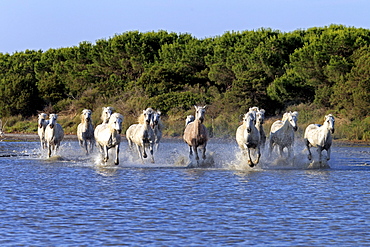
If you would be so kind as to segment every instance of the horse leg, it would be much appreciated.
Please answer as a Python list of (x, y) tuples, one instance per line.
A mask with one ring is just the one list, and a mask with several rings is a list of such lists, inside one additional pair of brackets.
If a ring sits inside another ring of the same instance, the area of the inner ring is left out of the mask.
[(194, 146), (193, 150), (194, 148), (195, 158), (198, 162), (199, 159), (198, 152), (198, 147), (196, 146)]
[(331, 150), (330, 146), (327, 150), (327, 160), (330, 160)]
[(193, 155), (193, 152), (192, 147), (193, 146), (189, 145), (189, 157), (190, 159)]
[(322, 162), (322, 152), (323, 150), (320, 146), (319, 148), (318, 146), (317, 151), (319, 155), (319, 161), (321, 165)]
[(109, 158), (108, 155), (108, 147), (106, 146), (103, 147), (104, 151), (104, 162), (107, 162)]
[(273, 142), (272, 138), (268, 139), (270, 140), (269, 143), (269, 157), (270, 157), (273, 151), (274, 146), (274, 142)]
[(203, 154), (202, 157), (204, 161), (206, 158), (206, 145), (204, 145), (203, 150)]
[[(139, 155), (140, 158), (142, 162), (143, 164), (144, 162), (142, 154), (141, 146), (138, 144), (136, 144), (136, 145)], [(144, 149), (145, 151), (145, 147), (143, 147)]]
[(115, 165), (119, 165), (119, 145), (116, 145), (116, 151), (115, 149), (116, 153), (115, 151), (116, 155), (115, 162), (114, 161)]
[(279, 144), (279, 149), (280, 157), (282, 157), (284, 152), (283, 151), (284, 147), (280, 145)]
[(261, 156), (260, 149), (260, 147), (257, 147), (256, 150), (257, 154), (257, 158), (255, 162), (255, 164), (258, 164)]
[(84, 147), (86, 154), (87, 156), (88, 154), (88, 145), (87, 140), (84, 140)]
[(143, 158), (147, 158), (146, 147), (145, 142), (142, 142), (142, 147), (143, 151), (142, 149), (143, 154)]
[(153, 147), (153, 142), (150, 142), (149, 146), (150, 150), (151, 158), (151, 163), (156, 163), (154, 162)]
[(254, 167), (255, 164), (253, 163), (250, 152), (250, 148), (247, 148), (248, 156), (248, 164), (250, 167)]
[(308, 159), (311, 160), (312, 158), (312, 154), (310, 150), (310, 144), (308, 140), (309, 139), (305, 139), (305, 144), (308, 150)]
[(48, 144), (48, 149), (47, 158), (50, 158), (51, 156), (51, 148), (52, 150), (51, 144)]

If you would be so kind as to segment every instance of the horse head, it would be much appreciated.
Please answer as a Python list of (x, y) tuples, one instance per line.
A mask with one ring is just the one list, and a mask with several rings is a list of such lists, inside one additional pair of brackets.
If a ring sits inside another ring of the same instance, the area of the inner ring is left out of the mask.
[(252, 129), (252, 127), (255, 123), (255, 116), (253, 112), (251, 111), (250, 111), (244, 115), (243, 120), (244, 124), (246, 125), (246, 129), (248, 133), (251, 133)]
[(92, 111), (88, 109), (84, 109), (82, 112), (81, 116), (81, 120), (84, 120), (88, 122), (92, 120), (91, 119)]
[(43, 127), (47, 117), (47, 114), (45, 113), (40, 113), (38, 116), (38, 127), (41, 128)]
[(101, 119), (103, 122), (104, 123), (108, 123), (111, 116), (113, 112), (113, 108), (111, 107), (103, 107), (102, 110), (102, 114)]
[(108, 124), (115, 130), (120, 134), (122, 130), (122, 128), (123, 116), (121, 114), (117, 113), (113, 113), (110, 118)]
[(282, 121), (285, 122), (285, 121), (289, 121), (290, 125), (292, 126), (294, 131), (297, 131), (298, 127), (297, 123), (298, 119), (298, 112), (295, 111), (295, 112), (284, 113)]
[(205, 113), (206, 105), (202, 107), (203, 106), (196, 106), (194, 105), (196, 112), (195, 119), (200, 120), (201, 123), (203, 123), (205, 115)]
[(263, 114), (265, 114), (265, 110), (263, 109), (259, 110), (256, 112), (256, 122), (259, 124), (263, 124), (264, 122), (265, 115)]
[(154, 112), (152, 108), (146, 108), (148, 109), (144, 110), (143, 111), (144, 122), (149, 125), (152, 119), (153, 112)]
[(188, 115), (185, 121), (185, 126), (187, 126), (187, 125), (195, 120), (195, 117), (192, 115)]
[(151, 123), (150, 123), (152, 128), (154, 128), (154, 126), (158, 125), (160, 120), (161, 114), (161, 112), (159, 111), (154, 111), (152, 115)]
[(335, 120), (333, 115), (331, 114), (325, 116), (325, 120), (324, 125), (326, 124), (330, 125), (328, 127), (332, 134), (333, 134), (335, 130), (334, 123), (335, 125)]
[(56, 119), (57, 121), (58, 115), (56, 114), (50, 114), (49, 117), (49, 124), (50, 128), (54, 128), (54, 127), (56, 123)]

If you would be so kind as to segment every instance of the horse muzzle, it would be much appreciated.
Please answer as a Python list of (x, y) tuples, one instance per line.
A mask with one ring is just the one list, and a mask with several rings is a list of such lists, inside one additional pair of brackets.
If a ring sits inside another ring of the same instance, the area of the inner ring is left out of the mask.
[(251, 133), (251, 128), (247, 128), (247, 132), (250, 133)]
[(298, 127), (296, 126), (294, 126), (293, 129), (295, 131), (297, 131)]
[(334, 135), (335, 130), (333, 127), (331, 130), (332, 135), (333, 133)]
[(49, 126), (52, 130), (54, 128), (54, 124), (49, 124)]

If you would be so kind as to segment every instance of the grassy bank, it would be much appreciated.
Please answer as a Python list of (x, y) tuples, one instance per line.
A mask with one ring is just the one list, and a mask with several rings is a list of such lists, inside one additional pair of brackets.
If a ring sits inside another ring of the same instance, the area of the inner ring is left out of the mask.
[[(334, 114), (336, 119), (334, 137), (336, 140), (363, 141), (370, 141), (370, 116), (363, 121), (351, 120)], [(229, 121), (228, 117), (223, 115), (212, 117), (206, 114), (206, 119), (204, 123), (210, 132), (211, 137), (227, 139), (233, 139), (237, 128), (241, 123), (241, 119), (233, 121)], [(297, 136), (303, 136), (305, 128), (312, 123), (322, 124), (326, 114), (333, 113), (324, 109), (315, 109), (313, 106), (302, 104), (301, 105), (288, 107), (287, 111), (299, 111), (298, 124), (299, 125)], [(25, 118), (19, 115), (2, 119), (5, 133), (24, 133), (26, 134), (37, 133), (37, 116)], [(189, 114), (195, 114), (191, 111), (187, 112), (179, 112), (169, 116), (163, 116), (162, 119), (165, 125), (164, 134), (165, 137), (181, 137), (184, 129), (184, 123), (185, 117)], [(66, 134), (76, 134), (77, 127), (80, 122), (80, 110), (73, 110), (75, 111), (61, 112), (58, 115), (58, 121), (63, 127)], [(138, 113), (124, 115), (123, 134), (131, 124), (136, 123)], [(268, 134), (272, 123), (278, 119), (281, 119), (281, 113), (278, 116), (267, 116), (264, 125), (265, 132)], [(101, 123), (100, 116), (101, 112), (93, 112), (93, 123), (95, 126)]]

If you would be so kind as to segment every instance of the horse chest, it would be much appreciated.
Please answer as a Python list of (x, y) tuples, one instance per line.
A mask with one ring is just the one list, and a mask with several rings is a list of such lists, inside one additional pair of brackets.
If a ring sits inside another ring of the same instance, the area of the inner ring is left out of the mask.
[(111, 147), (115, 146), (120, 143), (120, 137), (119, 139), (116, 135), (112, 134), (114, 135), (111, 135), (109, 139), (108, 138), (107, 147), (111, 148)]

